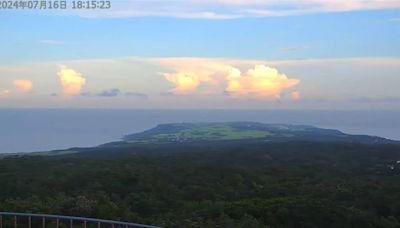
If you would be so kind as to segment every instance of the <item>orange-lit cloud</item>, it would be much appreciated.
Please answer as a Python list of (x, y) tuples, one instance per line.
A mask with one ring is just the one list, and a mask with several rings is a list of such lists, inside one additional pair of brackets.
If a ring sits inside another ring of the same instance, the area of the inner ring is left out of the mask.
[(16, 88), (20, 91), (24, 92), (28, 92), (32, 91), (33, 87), (33, 84), (31, 80), (21, 79), (17, 79), (19, 80), (14, 80), (13, 83)]
[(234, 68), (231, 69), (230, 73), (227, 77), (227, 85), (226, 92), (235, 97), (240, 97), (244, 96), (264, 98), (272, 98), (276, 99), (280, 97), (281, 93), (283, 90), (297, 85), (300, 81), (296, 79), (290, 79), (284, 74), (279, 73), (277, 69), (265, 66), (266, 65), (256, 65), (253, 69), (249, 69), (246, 73), (242, 74), (238, 69)]
[(200, 86), (206, 85), (206, 87), (210, 87), (218, 85), (219, 81), (215, 78), (216, 74), (227, 70), (229, 67), (223, 65), (214, 60), (210, 59), (204, 60), (196, 58), (172, 58), (168, 59), (158, 59), (156, 60), (159, 64), (164, 65), (170, 68), (176, 72), (174, 73), (163, 73), (164, 78), (173, 84), (174, 84), (175, 88), (171, 90), (172, 93), (177, 94), (186, 94), (194, 92), (199, 89)]
[(173, 93), (178, 94), (186, 94), (194, 91), (199, 85), (201, 80), (199, 76), (194, 73), (190, 73), (181, 72), (177, 73), (165, 73), (164, 76), (167, 80), (175, 85), (175, 87), (172, 91)]
[[(158, 59), (158, 63), (160, 63), (175, 70), (175, 73), (163, 73), (165, 79), (174, 84), (175, 88), (171, 91), (175, 94), (182, 94), (195, 93), (198, 95), (223, 94), (224, 92), (234, 97), (251, 97), (276, 99), (280, 97), (282, 92), (286, 89), (297, 85), (300, 81), (296, 79), (290, 79), (284, 74), (279, 73), (277, 69), (265, 66), (261, 61), (230, 61), (222, 59), (177, 58), (170, 58), (168, 59)], [(237, 68), (250, 67), (254, 65), (255, 67), (243, 73)]]
[(83, 74), (79, 73), (72, 69), (68, 68), (65, 66), (61, 66), (59, 71), (58, 74), (61, 84), (63, 88), (63, 92), (68, 95), (76, 95), (80, 93), (81, 89), (86, 82), (86, 79), (81, 75)]
[(298, 91), (294, 91), (293, 93), (292, 91), (290, 95), (291, 99), (296, 100), (300, 100), (301, 96), (301, 93)]
[(0, 90), (0, 98), (3, 98), (9, 96), (11, 93), (11, 91), (9, 90)]

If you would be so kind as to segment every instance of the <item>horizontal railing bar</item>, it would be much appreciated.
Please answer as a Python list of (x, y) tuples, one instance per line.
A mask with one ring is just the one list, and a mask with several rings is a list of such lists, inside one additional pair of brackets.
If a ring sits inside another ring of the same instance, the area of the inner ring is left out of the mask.
[(31, 217), (42, 218), (59, 219), (68, 220), (92, 222), (99, 222), (105, 224), (109, 224), (122, 225), (130, 227), (147, 228), (160, 228), (160, 227), (148, 225), (139, 224), (135, 223), (122, 222), (118, 221), (100, 219), (90, 218), (80, 217), (68, 216), (60, 215), (40, 214), (25, 213), (5, 212), (0, 212), (0, 215), (7, 216), (18, 216)]

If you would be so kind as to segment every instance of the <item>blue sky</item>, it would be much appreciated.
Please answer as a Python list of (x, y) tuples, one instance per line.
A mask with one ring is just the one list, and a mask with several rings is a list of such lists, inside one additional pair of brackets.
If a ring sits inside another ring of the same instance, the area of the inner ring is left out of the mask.
[[(0, 107), (126, 107), (163, 108), (165, 103), (177, 103), (176, 108), (191, 107), (186, 100), (198, 99), (200, 108), (217, 108), (228, 102), (234, 104), (222, 107), (269, 108), (311, 108), (316, 109), (330, 107), (341, 109), (354, 108), (399, 109), (400, 93), (392, 89), (394, 83), (400, 84), (400, 55), (400, 4), (395, 1), (317, 1), (260, 1), (239, 1), (180, 1), (161, 3), (154, 1), (147, 3), (136, 1), (114, 1), (115, 8), (108, 11), (69, 11), (61, 12), (4, 10), (0, 12), (0, 87), (3, 95), (0, 99)], [(69, 94), (61, 80), (63, 69), (81, 83), (75, 92)], [(362, 88), (352, 89), (343, 80), (346, 76), (349, 81), (355, 80)], [(345, 89), (339, 89), (336, 94), (327, 87), (342, 84)], [(370, 89), (371, 84), (376, 84), (377, 76), (381, 78), (379, 89)], [(96, 96), (110, 91), (119, 91), (113, 96)], [(126, 83), (113, 83), (113, 76)], [(254, 83), (265, 83), (265, 87), (256, 87)], [(127, 94), (141, 95), (132, 100)], [(150, 79), (154, 80), (150, 85), (145, 85)], [(235, 69), (239, 71), (239, 75), (234, 75)], [(343, 59), (355, 64), (347, 64)], [(205, 67), (208, 63), (215, 67)], [(112, 75), (102, 75), (105, 71)]]
[[(1, 45), (0, 59), (4, 62), (21, 62), (31, 61), (119, 57), (123, 56), (170, 57), (184, 56), (272, 59), (359, 57), (364, 56), (372, 57), (391, 56), (399, 56), (400, 44), (398, 40), (400, 36), (400, 21), (393, 20), (400, 16), (398, 10), (378, 10), (374, 11), (365, 11), (330, 13), (276, 17), (248, 18), (225, 20), (195, 19), (186, 19), (166, 17), (92, 18), (86, 18), (74, 16), (63, 16), (8, 12), (0, 14), (1, 37), (0, 42), (7, 45)], [(44, 41), (54, 41), (53, 44)]]

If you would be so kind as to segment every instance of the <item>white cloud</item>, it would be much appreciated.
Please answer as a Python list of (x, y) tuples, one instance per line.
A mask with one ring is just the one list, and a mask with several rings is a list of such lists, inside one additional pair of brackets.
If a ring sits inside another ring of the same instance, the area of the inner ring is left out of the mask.
[(241, 72), (237, 69), (232, 69), (230, 74), (227, 77), (228, 84), (226, 90), (229, 94), (238, 97), (248, 97), (271, 98), (276, 99), (281, 97), (282, 91), (288, 88), (290, 88), (296, 85), (300, 82), (298, 79), (289, 79), (285, 74), (279, 73), (277, 69), (265, 66), (266, 65), (256, 65), (253, 69), (249, 69), (245, 74), (241, 74)]
[(395, 9), (400, 8), (400, 1), (394, 0), (186, 0), (166, 1), (162, 0), (142, 1), (141, 2), (130, 0), (126, 1), (114, 1), (111, 9), (106, 11), (74, 11), (62, 12), (62, 15), (67, 15), (76, 14), (83, 17), (112, 17), (116, 18), (125, 17), (142, 17), (151, 16), (200, 19), (231, 19), (247, 17), (259, 17), (282, 16), (322, 13), (350, 11), (363, 10)]
[(165, 73), (164, 76), (167, 80), (175, 85), (175, 87), (172, 91), (173, 93), (178, 94), (186, 94), (192, 92), (197, 89), (200, 83), (201, 79), (202, 78), (195, 73), (191, 73), (179, 72), (177, 73)]
[(319, 13), (340, 12), (351, 11), (370, 10), (389, 9), (393, 9), (400, 8), (400, 1), (386, 0), (306, 0), (302, 1), (298, 0), (291, 1), (263, 1), (268, 5), (269, 2), (271, 4), (268, 6), (280, 6), (285, 8), (277, 10), (272, 7), (254, 7), (251, 9), (246, 9), (247, 13), (253, 16), (288, 16), (293, 15), (312, 14)]
[[(204, 93), (208, 94), (213, 92), (208, 90), (213, 87), (217, 87), (220, 83), (218, 76), (227, 72), (231, 67), (222, 61), (216, 59), (196, 58), (160, 58), (158, 59), (150, 59), (150, 61), (157, 65), (162, 65), (175, 71), (176, 72), (170, 73), (162, 73), (166, 80), (175, 85), (175, 88), (171, 90), (172, 93), (177, 94), (186, 94), (196, 92)], [(201, 91), (198, 91), (200, 87), (201, 87)]]
[(59, 70), (58, 74), (61, 84), (63, 88), (63, 92), (68, 95), (76, 95), (80, 93), (82, 86), (86, 84), (86, 79), (79, 73), (72, 69), (68, 68), (65, 66), (60, 66), (60, 70)]
[[(228, 94), (234, 97), (278, 98), (283, 90), (298, 84), (299, 81), (295, 79), (289, 79), (286, 75), (279, 73), (277, 69), (265, 66), (259, 61), (238, 61), (223, 59), (180, 58), (167, 58), (154, 60), (159, 63), (163, 64), (175, 70), (175, 73), (163, 73), (166, 80), (174, 84), (175, 88), (171, 90), (172, 93), (180, 95), (187, 94), (207, 95)], [(255, 66), (254, 69), (250, 69), (242, 75), (238, 67), (247, 67), (249, 66)]]

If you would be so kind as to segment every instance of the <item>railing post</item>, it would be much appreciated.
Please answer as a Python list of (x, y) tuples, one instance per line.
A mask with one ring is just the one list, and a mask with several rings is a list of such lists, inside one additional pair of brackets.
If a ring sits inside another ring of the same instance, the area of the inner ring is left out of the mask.
[(71, 218), (70, 223), (70, 228), (73, 228), (73, 220)]
[(0, 228), (4, 227), (2, 226), (3, 222), (3, 217), (4, 216), (0, 215)]
[(17, 228), (17, 216), (14, 216), (14, 228)]
[(87, 226), (87, 222), (85, 220), (84, 222), (84, 228), (88, 227)]
[(56, 228), (59, 228), (59, 219), (57, 217), (56, 222)]
[(97, 227), (100, 228), (101, 228), (101, 224), (102, 223), (98, 222)]
[(42, 228), (45, 228), (46, 226), (46, 225), (45, 222), (46, 224), (45, 220), (46, 222), (45, 217), (42, 217)]
[(31, 228), (31, 216), (29, 216), (28, 219), (28, 228)]

